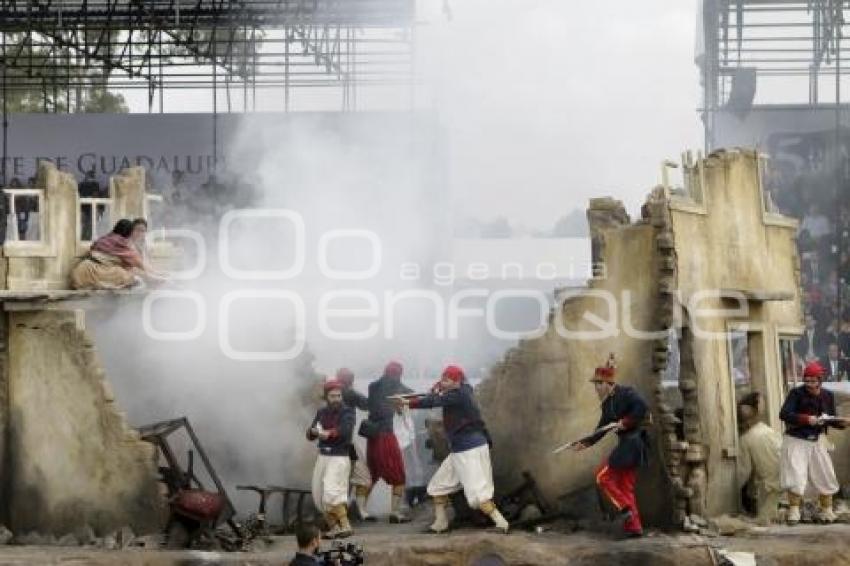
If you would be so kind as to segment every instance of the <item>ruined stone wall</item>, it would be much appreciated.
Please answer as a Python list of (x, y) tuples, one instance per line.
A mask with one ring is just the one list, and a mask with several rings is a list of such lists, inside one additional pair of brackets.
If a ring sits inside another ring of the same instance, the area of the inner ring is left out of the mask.
[(144, 217), (146, 208), (145, 201), (145, 171), (143, 167), (137, 166), (121, 170), (118, 175), (110, 177), (109, 186), (109, 193), (114, 202), (112, 217), (114, 221), (123, 218), (134, 219)]
[(6, 288), (12, 290), (45, 289), (68, 289), (68, 274), (75, 261), (76, 251), (76, 212), (78, 205), (78, 196), (77, 184), (72, 175), (59, 171), (51, 162), (40, 162), (35, 188), (45, 190), (44, 201), (45, 209), (41, 211), (39, 222), (42, 235), (42, 242), (6, 242), (2, 249), (7, 262), (6, 271)]
[[(9, 472), (11, 468), (8, 456), (9, 395), (8, 332), (8, 317), (0, 312), (0, 455), (4, 456), (0, 460), (0, 501), (7, 502), (9, 498), (10, 477)], [(0, 524), (9, 525), (9, 505), (0, 504)]]
[[(654, 402), (653, 340), (639, 338), (622, 331), (625, 326), (644, 332), (656, 330), (657, 284), (655, 269), (656, 228), (647, 223), (630, 225), (621, 204), (609, 199), (595, 199), (588, 214), (596, 240), (596, 250), (605, 263), (604, 278), (591, 280), (589, 291), (565, 299), (562, 307), (556, 310), (545, 335), (537, 339), (522, 342), (493, 368), (490, 378), (479, 386), (478, 393), (485, 419), (494, 441), (494, 472), (497, 488), (506, 490), (518, 484), (522, 470), (531, 470), (545, 496), (553, 502), (560, 497), (594, 485), (594, 471), (613, 446), (613, 434), (593, 448), (580, 453), (568, 451), (556, 455), (550, 454), (555, 446), (591, 433), (599, 418), (599, 401), (589, 380), (595, 368), (606, 360), (609, 352), (615, 352), (619, 361), (618, 374), (622, 383), (636, 386), (650, 404)], [(656, 458), (653, 467), (641, 470), (638, 495), (649, 522), (659, 524), (667, 522), (671, 514), (669, 498), (657, 496), (669, 490)], [(556, 328), (599, 333), (601, 328), (587, 319), (586, 314), (611, 322), (616, 335), (582, 339), (560, 335)]]
[[(834, 444), (835, 448), (834, 452), (832, 453), (835, 469), (840, 485), (845, 486), (850, 486), (850, 431), (831, 430), (828, 435), (829, 440)], [(837, 414), (844, 416), (850, 415), (850, 395), (846, 392), (835, 392)]]
[[(39, 166), (36, 187), (44, 191), (44, 210), (40, 211), (39, 224), (42, 235), (41, 241), (7, 241), (3, 247), (4, 256), (2, 271), (4, 288), (11, 290), (55, 290), (68, 289), (68, 275), (80, 256), (88, 252), (88, 244), (83, 245), (78, 240), (78, 220), (80, 209), (77, 182), (71, 174), (59, 171), (54, 164), (44, 161)], [(122, 217), (132, 219), (144, 216), (146, 209), (145, 172), (143, 167), (131, 167), (110, 178), (110, 196), (112, 200), (111, 218), (113, 223)], [(165, 250), (151, 250), (156, 255), (173, 256), (175, 252), (163, 243), (159, 243)]]
[[(605, 264), (587, 288), (558, 307), (544, 337), (519, 343), (493, 370), (492, 377), (478, 388), (481, 404), (494, 437), (494, 469), (498, 481), (509, 487), (518, 483), (521, 470), (532, 470), (547, 497), (557, 497), (594, 484), (592, 471), (615, 439), (589, 453), (550, 455), (553, 447), (591, 431), (598, 417), (598, 402), (587, 380), (611, 350), (618, 355), (620, 382), (636, 385), (652, 405), (656, 466), (640, 474), (638, 495), (650, 521), (683, 523), (686, 514), (713, 516), (739, 510), (740, 491), (736, 481), (737, 436), (734, 387), (727, 334), (733, 328), (747, 331), (753, 388), (763, 393), (768, 424), (780, 429), (778, 414), (784, 395), (778, 339), (802, 332), (798, 266), (794, 237), (797, 222), (764, 210), (756, 152), (743, 150), (717, 153), (697, 162), (685, 160), (686, 194), (671, 196), (667, 187), (653, 189), (638, 224), (628, 225), (624, 214), (610, 199), (594, 199), (588, 212), (593, 238), (593, 256)], [(600, 326), (582, 318), (587, 314), (612, 322), (616, 335), (593, 339), (564, 338), (556, 328), (599, 330)], [(671, 339), (676, 341), (678, 360), (669, 360)], [(682, 332), (671, 335), (659, 331), (683, 326)]]
[[(116, 409), (110, 388), (94, 352), (94, 346), (83, 330), (83, 313), (68, 309), (2, 313), (0, 324), (0, 482), (0, 519), (18, 534), (33, 530), (58, 534), (72, 532), (86, 524), (103, 534), (126, 525), (138, 532), (154, 532), (162, 526), (163, 508), (159, 495), (153, 446), (140, 440), (136, 432), (127, 427), (123, 413)], [(76, 180), (69, 174), (58, 171), (52, 163), (41, 162), (35, 187), (44, 191), (39, 218), (41, 241), (6, 241), (0, 269), (1, 287), (11, 291), (68, 290), (68, 276), (78, 257), (88, 250), (78, 242), (79, 199)], [(111, 179), (112, 218), (143, 216), (145, 208), (144, 169), (131, 167)]]
[(158, 494), (153, 445), (139, 440), (137, 433), (127, 427), (123, 414), (117, 409), (92, 344), (82, 328), (81, 313), (63, 311), (9, 312), (8, 401), (8, 449), (3, 463), (9, 526), (15, 532), (39, 531), (60, 534), (74, 531), (86, 522), (102, 534), (128, 524), (136, 532), (152, 532), (161, 528), (162, 508)]
[[(698, 171), (704, 202), (673, 198), (670, 203), (671, 236), (674, 240), (677, 278), (675, 285), (684, 308), (686, 323), (692, 337), (686, 357), (694, 363), (686, 372), (679, 384), (685, 400), (686, 461), (685, 484), (703, 493), (690, 493), (690, 511), (711, 516), (739, 510), (740, 491), (735, 479), (737, 448), (734, 381), (730, 371), (730, 351), (725, 335), (730, 328), (743, 328), (753, 333), (749, 364), (755, 388), (764, 395), (767, 423), (781, 431), (778, 414), (784, 395), (778, 348), (779, 335), (784, 332), (800, 332), (801, 315), (797, 256), (794, 236), (797, 223), (791, 219), (764, 212), (763, 197), (758, 176), (758, 155), (752, 151), (717, 152), (700, 163)], [(743, 303), (719, 296), (740, 293), (750, 298)], [(692, 300), (697, 292), (720, 292), (697, 302)], [(699, 316), (699, 309), (711, 309), (720, 315)]]

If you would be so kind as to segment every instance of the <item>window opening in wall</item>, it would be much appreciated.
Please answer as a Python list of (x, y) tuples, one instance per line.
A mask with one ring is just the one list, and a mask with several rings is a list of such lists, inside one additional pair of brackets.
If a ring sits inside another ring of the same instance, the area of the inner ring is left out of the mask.
[[(763, 333), (746, 328), (729, 329), (727, 336), (727, 349), (731, 379), (733, 388), (733, 407), (729, 412), (734, 420), (734, 439), (733, 443), (739, 480), (743, 474), (750, 475), (740, 457), (743, 449), (738, 435), (746, 433), (752, 424), (752, 415), (740, 414), (742, 401), (751, 407), (755, 399), (760, 398), (762, 402), (757, 402), (755, 410), (759, 420), (764, 422), (768, 419), (763, 407), (767, 388), (766, 371), (766, 349)], [(755, 495), (749, 482), (738, 486), (740, 490), (740, 503), (742, 510), (755, 514), (756, 504)]]
[(731, 369), (731, 373), (737, 396), (741, 391), (745, 394), (751, 392), (752, 386), (752, 378), (750, 373), (749, 360), (749, 350), (748, 346), (747, 333), (744, 331), (735, 330), (730, 332), (728, 336)]
[[(734, 404), (736, 408), (741, 399), (754, 392), (758, 392), (763, 398), (767, 391), (764, 336), (762, 332), (745, 329), (731, 329), (727, 334), (727, 348), (729, 359), (729, 365), (734, 393)], [(765, 420), (765, 414), (761, 418)]]
[(786, 393), (792, 388), (800, 384), (801, 380), (803, 365), (803, 361), (797, 351), (800, 338), (793, 336), (780, 336), (779, 341), (781, 370), (784, 386), (784, 392)]
[(80, 211), (78, 231), (78, 239), (82, 242), (90, 242), (110, 232), (112, 228), (111, 215), (112, 200), (110, 198), (80, 197)]
[(6, 201), (7, 218), (6, 233), (6, 241), (19, 241), (38, 242), (42, 240), (42, 212), (44, 208), (43, 201), (43, 190), (31, 188), (13, 188), (3, 190)]
[(146, 205), (144, 217), (148, 222), (148, 232), (150, 233), (165, 226), (166, 207), (162, 195), (152, 194), (146, 194)]

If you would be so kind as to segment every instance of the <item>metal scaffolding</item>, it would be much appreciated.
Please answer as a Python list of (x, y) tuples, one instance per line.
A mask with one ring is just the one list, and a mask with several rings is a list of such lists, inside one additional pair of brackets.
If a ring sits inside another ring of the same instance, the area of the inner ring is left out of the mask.
[[(147, 90), (147, 112), (165, 112), (165, 92), (177, 89), (196, 89), (210, 97), (213, 125), (211, 142), (214, 159), (219, 157), (218, 112), (257, 111), (258, 90), (269, 91), (279, 110), (293, 110), (293, 94), (313, 89), (336, 90), (340, 111), (358, 110), (358, 93), (391, 87), (399, 106), (412, 105), (414, 82), (414, 36), (415, 0), (0, 0), (0, 96), (2, 100), (2, 160), (0, 183), (5, 184), (10, 100), (14, 94), (35, 94), (42, 112), (86, 112), (86, 98), (97, 92)], [(238, 93), (242, 109), (233, 106), (230, 95)]]
[[(309, 88), (339, 89), (342, 110), (356, 110), (358, 90), (379, 86), (413, 87), (413, 24), (416, 0), (26, 0), (1, 0), (0, 5), (0, 63), (4, 93), (17, 90), (42, 92), (46, 111), (77, 111), (80, 104), (79, 88), (147, 89), (149, 111), (163, 111), (164, 92), (170, 89), (200, 89), (211, 91), (214, 98), (223, 88), (230, 111), (230, 93), (240, 89), (243, 111), (255, 110), (258, 89), (279, 89), (284, 110), (290, 110), (293, 92)], [(215, 112), (220, 101), (214, 100)]]
[[(706, 134), (706, 150), (714, 147), (714, 115), (720, 111), (742, 105), (756, 105), (772, 102), (815, 106), (840, 103), (841, 81), (834, 78), (848, 74), (848, 69), (842, 66), (842, 56), (849, 44), (843, 33), (846, 20), (845, 12), (850, 6), (849, 0), (702, 0), (702, 27), (704, 50), (697, 57), (702, 69), (703, 89), (703, 116)], [(750, 81), (749, 93), (746, 86), (740, 89), (741, 100), (735, 100), (735, 89)], [(824, 97), (824, 84), (830, 84), (836, 91)]]
[[(744, 128), (743, 119), (753, 110), (766, 109), (805, 116), (813, 110), (825, 111), (833, 123), (819, 133), (822, 166), (817, 167), (824, 199), (831, 209), (833, 229), (830, 254), (820, 260), (840, 269), (840, 260), (850, 245), (850, 236), (843, 226), (841, 212), (850, 191), (850, 163), (847, 150), (850, 145), (850, 131), (842, 122), (846, 109), (842, 96), (842, 84), (850, 70), (842, 59), (850, 46), (844, 32), (850, 0), (701, 0), (702, 52), (697, 52), (697, 61), (702, 70), (703, 90), (702, 115), (705, 127), (705, 145), (708, 152), (717, 146), (717, 116), (724, 113), (737, 117), (739, 121), (727, 120), (727, 128)], [(844, 311), (843, 298), (844, 275), (840, 273), (836, 281), (834, 316), (842, 316)], [(798, 172), (797, 182), (814, 185), (812, 171)], [(762, 125), (763, 133), (773, 127)], [(801, 216), (803, 211), (790, 211)]]

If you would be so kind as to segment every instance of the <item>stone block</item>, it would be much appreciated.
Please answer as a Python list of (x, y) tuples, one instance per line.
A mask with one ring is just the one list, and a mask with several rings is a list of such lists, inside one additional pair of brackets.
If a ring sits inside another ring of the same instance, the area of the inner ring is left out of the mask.
[(685, 460), (690, 463), (698, 463), (703, 462), (706, 458), (704, 447), (700, 444), (693, 444), (689, 445), (685, 454)]
[(114, 392), (110, 383), (104, 380), (101, 380), (100, 384), (104, 401), (109, 403), (114, 402), (115, 399)]

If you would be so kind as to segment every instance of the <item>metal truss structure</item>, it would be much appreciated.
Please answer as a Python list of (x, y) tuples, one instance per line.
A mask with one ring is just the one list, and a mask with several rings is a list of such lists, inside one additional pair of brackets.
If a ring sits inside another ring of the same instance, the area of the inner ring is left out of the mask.
[(0, 0), (0, 66), (3, 88), (42, 92), (46, 111), (74, 111), (74, 89), (92, 87), (148, 90), (148, 111), (154, 111), (157, 98), (162, 112), (163, 91), (170, 89), (205, 89), (215, 95), (225, 88), (229, 111), (231, 89), (242, 89), (242, 111), (254, 110), (258, 89), (279, 89), (285, 110), (289, 110), (292, 93), (298, 89), (323, 87), (341, 89), (342, 110), (357, 109), (357, 90), (373, 86), (407, 86), (413, 83), (413, 24), (416, 0)]
[[(850, 189), (850, 179), (847, 150), (850, 139), (846, 119), (848, 107), (842, 97), (842, 86), (850, 72), (850, 62), (846, 61), (849, 45), (845, 32), (850, 8), (850, 0), (701, 0), (703, 50), (696, 59), (702, 70), (703, 92), (703, 114), (706, 152), (715, 149), (718, 135), (717, 116), (723, 113), (731, 114), (741, 121), (752, 110), (762, 108), (804, 116), (812, 110), (824, 110), (832, 117), (831, 124), (817, 134), (818, 157), (792, 174), (811, 190), (818, 188), (827, 192), (820, 197), (832, 204), (833, 226), (842, 226), (841, 210)], [(850, 246), (847, 232), (836, 228), (832, 236), (832, 254), (821, 258), (822, 265), (840, 266), (838, 260)], [(834, 313), (844, 313), (842, 301), (844, 279), (836, 278)], [(813, 148), (802, 141), (805, 131), (794, 139), (794, 148)], [(778, 180), (771, 189), (781, 190)], [(727, 125), (740, 122), (726, 120)], [(816, 177), (820, 179), (819, 184), (811, 180)], [(798, 209), (794, 214), (804, 214)]]
[[(703, 104), (707, 150), (713, 146), (713, 113), (738, 106), (764, 103), (768, 101), (815, 106), (841, 102), (841, 81), (834, 78), (847, 74), (850, 69), (842, 60), (850, 46), (843, 33), (850, 1), (846, 0), (702, 0), (702, 14), (704, 49), (700, 63), (703, 75)], [(736, 81), (752, 83), (736, 93)], [(834, 92), (824, 96), (824, 85), (834, 88)], [(771, 90), (780, 96), (765, 96)]]

